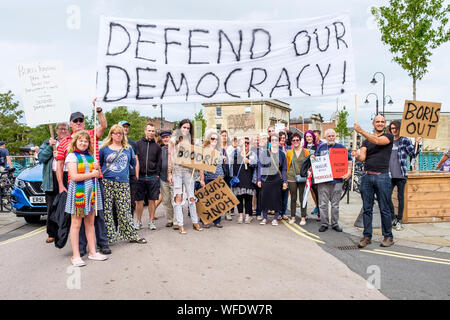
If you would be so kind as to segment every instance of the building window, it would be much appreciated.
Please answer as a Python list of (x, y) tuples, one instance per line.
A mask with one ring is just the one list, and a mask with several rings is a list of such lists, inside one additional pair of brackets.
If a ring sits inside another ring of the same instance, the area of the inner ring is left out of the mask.
[(218, 132), (220, 132), (222, 127), (222, 124), (216, 124), (216, 128)]
[(222, 117), (222, 111), (221, 107), (216, 107), (216, 117)]
[(245, 113), (251, 113), (251, 106), (246, 106), (245, 109)]

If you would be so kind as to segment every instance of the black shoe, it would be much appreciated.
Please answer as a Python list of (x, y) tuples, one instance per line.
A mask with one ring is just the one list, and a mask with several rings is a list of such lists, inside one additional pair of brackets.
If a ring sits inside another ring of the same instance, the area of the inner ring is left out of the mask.
[(100, 253), (105, 254), (111, 254), (111, 250), (107, 244), (106, 246), (104, 246), (100, 247)]
[(220, 228), (224, 228), (222, 227), (224, 226), (219, 223), (213, 225), (215, 225), (215, 227)]
[(392, 226), (395, 227), (396, 226), (398, 221), (396, 217), (393, 221), (392, 219)]
[(327, 226), (323, 226), (323, 225), (319, 228), (319, 232), (323, 232), (327, 230), (329, 228)]
[(342, 232), (343, 231), (341, 227), (338, 225), (335, 226), (331, 228), (337, 232)]
[(79, 253), (80, 251), (80, 257), (84, 257), (82, 256), (86, 255), (86, 249), (82, 250), (80, 248)]
[(202, 228), (210, 228), (211, 224), (206, 224), (208, 225), (202, 224)]

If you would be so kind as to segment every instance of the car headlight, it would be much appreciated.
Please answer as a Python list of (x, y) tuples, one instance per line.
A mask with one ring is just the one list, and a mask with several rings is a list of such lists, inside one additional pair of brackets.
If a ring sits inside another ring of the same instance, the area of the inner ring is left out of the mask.
[(26, 185), (24, 181), (19, 179), (16, 179), (14, 185), (17, 187), (22, 189), (26, 187)]

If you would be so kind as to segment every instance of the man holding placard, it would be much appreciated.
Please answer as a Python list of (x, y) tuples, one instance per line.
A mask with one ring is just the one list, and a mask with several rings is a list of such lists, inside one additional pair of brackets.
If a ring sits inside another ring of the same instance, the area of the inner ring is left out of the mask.
[(335, 142), (336, 137), (336, 133), (332, 128), (325, 131), (326, 142), (318, 146), (315, 156), (310, 157), (329, 157), (329, 159), (332, 175), (332, 180), (318, 184), (319, 209), (321, 214), (321, 226), (318, 232), (323, 232), (327, 230), (330, 224), (328, 210), (328, 204), (331, 203), (331, 225), (332, 229), (338, 232), (342, 232), (342, 228), (338, 225), (339, 215), (339, 205), (343, 181), (344, 180), (348, 180), (351, 176), (351, 167), (348, 166), (352, 159), (350, 152), (342, 145)]
[(366, 138), (359, 150), (353, 150), (352, 155), (357, 161), (364, 162), (365, 170), (364, 175), (362, 176), (360, 189), (363, 202), (363, 221), (364, 227), (363, 236), (358, 245), (359, 248), (363, 248), (371, 243), (374, 196), (376, 194), (380, 209), (381, 217), (383, 240), (380, 246), (384, 247), (388, 247), (394, 244), (393, 240), (391, 214), (389, 206), (391, 179), (389, 173), (389, 164), (394, 138), (392, 134), (384, 132), (386, 122), (384, 116), (378, 115), (373, 119), (374, 134), (367, 133), (355, 122), (354, 127), (355, 131)]

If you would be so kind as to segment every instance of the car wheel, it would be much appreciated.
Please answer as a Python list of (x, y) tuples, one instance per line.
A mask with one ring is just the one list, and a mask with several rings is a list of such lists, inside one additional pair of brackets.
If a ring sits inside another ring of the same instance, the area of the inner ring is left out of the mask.
[(24, 218), (26, 222), (31, 224), (36, 223), (38, 223), (40, 220), (41, 216), (39, 215), (33, 215), (29, 216), (24, 216)]

